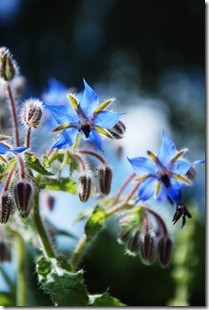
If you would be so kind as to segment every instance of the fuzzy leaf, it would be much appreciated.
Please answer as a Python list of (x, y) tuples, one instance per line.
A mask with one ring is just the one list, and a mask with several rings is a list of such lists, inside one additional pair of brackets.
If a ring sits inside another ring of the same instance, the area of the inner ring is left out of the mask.
[(98, 233), (99, 233), (101, 229), (104, 225), (106, 217), (106, 213), (105, 213), (104, 209), (98, 206), (97, 205), (92, 214), (86, 223), (85, 228), (85, 234), (86, 234), (88, 239), (90, 239)]
[(63, 191), (68, 192), (72, 194), (76, 194), (76, 186), (75, 182), (73, 182), (70, 178), (66, 177), (66, 178), (55, 179), (45, 178), (40, 181), (39, 184), (42, 188), (46, 188), (46, 189)]
[(62, 268), (58, 262), (54, 259), (48, 259), (42, 256), (37, 263), (37, 272), (39, 276), (39, 280), (42, 288), (45, 292), (50, 295), (52, 300), (56, 306), (88, 306), (88, 296), (84, 282), (83, 277), (83, 273), (81, 270), (75, 273), (70, 272)]
[(25, 153), (25, 158), (27, 165), (31, 167), (34, 170), (43, 175), (48, 175), (46, 176), (52, 175), (53, 175), (53, 174), (47, 171), (42, 165), (39, 160), (34, 154), (30, 153), (26, 152), (28, 153)]
[(111, 296), (107, 293), (105, 293), (101, 294), (89, 295), (89, 306), (103, 307), (107, 307), (111, 306), (112, 307), (125, 306), (125, 304), (124, 304), (118, 300), (118, 299)]

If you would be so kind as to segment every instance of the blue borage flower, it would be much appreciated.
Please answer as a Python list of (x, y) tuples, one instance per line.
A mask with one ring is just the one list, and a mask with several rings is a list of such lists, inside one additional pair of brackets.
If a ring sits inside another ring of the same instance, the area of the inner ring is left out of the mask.
[[(0, 144), (0, 154), (4, 155), (5, 154), (10, 152), (15, 153), (20, 153), (26, 150), (28, 148), (26, 147), (21, 146), (19, 147), (9, 148), (9, 147), (1, 143)], [(0, 156), (0, 160), (5, 162), (7, 161), (3, 158), (5, 157)]]
[(139, 157), (128, 159), (137, 175), (136, 181), (141, 181), (136, 202), (137, 204), (140, 200), (145, 201), (149, 199), (154, 196), (160, 199), (166, 197), (177, 205), (182, 203), (182, 199), (181, 186), (184, 184), (191, 184), (190, 180), (186, 175), (191, 167), (197, 164), (201, 164), (205, 162), (204, 160), (196, 161), (192, 163), (184, 160), (178, 160), (188, 149), (185, 148), (179, 151), (177, 151), (176, 147), (173, 141), (162, 130), (162, 135), (163, 141), (157, 156), (150, 151), (146, 151), (151, 158)]
[(102, 144), (100, 134), (101, 134), (109, 138), (113, 137), (108, 133), (107, 129), (111, 129), (119, 120), (125, 113), (115, 113), (107, 111), (102, 111), (115, 99), (109, 99), (100, 104), (98, 97), (96, 93), (87, 83), (83, 78), (85, 88), (83, 93), (75, 95), (69, 94), (67, 96), (70, 101), (72, 106), (68, 105), (51, 105), (44, 103), (44, 107), (49, 110), (52, 115), (56, 121), (60, 126), (53, 130), (53, 132), (63, 130), (61, 135), (52, 147), (53, 148), (64, 149), (62, 148), (76, 147), (81, 137), (85, 140), (93, 142), (101, 151), (102, 149)]

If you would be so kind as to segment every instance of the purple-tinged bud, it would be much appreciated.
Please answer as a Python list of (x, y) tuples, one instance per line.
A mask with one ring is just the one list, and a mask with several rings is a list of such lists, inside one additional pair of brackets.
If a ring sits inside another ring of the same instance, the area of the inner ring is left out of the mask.
[(42, 102), (37, 99), (35, 99), (31, 98), (31, 99), (26, 100), (23, 106), (22, 111), (22, 115), (21, 113), (23, 123), (27, 126), (29, 127), (38, 128), (39, 126), (42, 115)]
[(24, 180), (23, 181), (19, 181), (19, 182), (15, 184), (14, 189), (14, 196), (17, 208), (21, 217), (24, 218), (28, 217), (29, 214), (32, 206), (32, 195), (33, 190), (31, 185), (28, 181)]
[(101, 193), (104, 195), (108, 195), (110, 191), (111, 187), (112, 177), (112, 170), (107, 166), (103, 167), (98, 170), (98, 179), (100, 187)]
[(110, 129), (108, 129), (108, 130), (112, 136), (113, 138), (118, 139), (122, 139), (124, 134), (126, 130), (126, 128), (123, 122), (122, 121), (118, 121), (115, 125), (115, 126)]
[(13, 61), (10, 53), (9, 50), (4, 47), (1, 47), (0, 50), (0, 78), (1, 78), (6, 81), (9, 81), (13, 79), (16, 70), (14, 61)]
[(137, 252), (139, 248), (140, 244), (140, 233), (137, 231), (133, 236), (129, 238), (127, 245), (128, 250), (133, 253)]
[(84, 176), (80, 176), (78, 180), (78, 192), (79, 198), (81, 201), (82, 202), (87, 202), (87, 201), (89, 198), (91, 191), (91, 178), (89, 176), (83, 175)]
[(153, 236), (150, 235), (150, 233), (146, 233), (141, 239), (140, 246), (140, 250), (141, 256), (143, 260), (146, 264), (151, 264), (154, 259), (154, 253), (155, 255), (154, 246), (154, 240)]
[(8, 261), (8, 262), (11, 261), (11, 252), (9, 247), (4, 241), (0, 241), (0, 263), (2, 263)]
[(44, 193), (43, 197), (42, 200), (43, 198), (43, 203), (45, 207), (51, 211), (53, 211), (54, 207), (54, 205), (55, 199), (53, 195), (52, 197), (52, 195), (48, 193)]
[(13, 203), (12, 200), (11, 196), (7, 193), (9, 192), (5, 192), (1, 197), (0, 212), (0, 222), (1, 224), (5, 224), (8, 220), (11, 212)]
[(165, 236), (161, 238), (158, 243), (158, 249), (159, 259), (162, 266), (163, 267), (167, 267), (170, 262), (172, 254), (173, 246), (173, 241), (168, 237)]

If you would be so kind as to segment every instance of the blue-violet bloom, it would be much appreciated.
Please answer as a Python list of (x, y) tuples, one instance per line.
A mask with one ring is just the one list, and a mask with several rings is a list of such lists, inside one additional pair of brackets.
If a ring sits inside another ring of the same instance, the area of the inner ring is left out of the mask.
[(182, 203), (182, 199), (181, 186), (184, 184), (191, 184), (191, 180), (186, 175), (191, 167), (197, 164), (201, 164), (205, 162), (204, 160), (196, 161), (192, 163), (184, 160), (178, 160), (188, 149), (185, 148), (177, 152), (176, 146), (172, 140), (162, 130), (162, 135), (163, 141), (157, 156), (150, 151), (146, 151), (151, 158), (139, 157), (128, 159), (137, 175), (136, 181), (141, 181), (136, 202), (137, 204), (140, 200), (145, 201), (153, 197), (160, 199), (164, 196), (177, 205)]
[(100, 104), (98, 97), (96, 93), (87, 83), (83, 78), (85, 90), (82, 94), (79, 93), (75, 95), (69, 94), (67, 96), (71, 103), (71, 105), (51, 105), (44, 103), (45, 108), (48, 109), (56, 121), (60, 126), (53, 130), (54, 132), (56, 131), (63, 130), (61, 135), (51, 148), (61, 149), (71, 147), (71, 146), (76, 147), (81, 137), (85, 140), (92, 142), (101, 150), (102, 150), (101, 134), (109, 138), (112, 138), (107, 129), (111, 129), (119, 120), (124, 113), (115, 113), (103, 110), (113, 101), (113, 99), (109, 99)]

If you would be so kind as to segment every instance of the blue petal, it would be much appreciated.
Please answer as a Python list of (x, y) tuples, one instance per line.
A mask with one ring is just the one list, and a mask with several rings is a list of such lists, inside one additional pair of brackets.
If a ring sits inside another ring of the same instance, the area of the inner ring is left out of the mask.
[(82, 98), (80, 102), (80, 106), (83, 111), (86, 118), (88, 118), (93, 114), (94, 110), (98, 107), (99, 103), (99, 101), (98, 97), (96, 93), (87, 83), (83, 78), (83, 81), (85, 88)]
[(176, 154), (177, 153), (176, 146), (172, 140), (166, 135), (164, 131), (162, 131), (162, 133), (163, 141), (158, 154), (157, 156), (160, 161), (164, 167), (165, 168), (166, 168), (171, 160)]
[(134, 170), (138, 176), (142, 176), (148, 174), (155, 174), (156, 169), (156, 165), (155, 164), (151, 159), (142, 157), (136, 157), (131, 159), (127, 158), (131, 164)]
[(181, 204), (182, 202), (182, 192), (181, 187), (178, 182), (178, 181), (174, 180), (176, 179), (170, 178), (171, 187), (167, 188), (163, 185), (163, 187), (168, 197), (177, 205)]
[(194, 162), (193, 161), (193, 165), (200, 164), (204, 164), (205, 162), (205, 160), (198, 160)]
[(93, 143), (102, 151), (103, 151), (102, 148), (102, 140), (100, 135), (97, 131), (92, 128), (91, 130), (88, 138), (86, 138), (85, 134), (82, 133), (82, 137), (85, 141), (89, 141)]
[(148, 178), (143, 180), (139, 187), (139, 189), (137, 199), (135, 203), (138, 203), (141, 199), (141, 201), (145, 201), (153, 197), (157, 183), (158, 179), (154, 177), (150, 177)]
[(67, 96), (68, 89), (63, 83), (59, 81), (54, 78), (50, 78), (48, 82), (48, 89), (44, 91), (43, 95), (42, 96), (43, 100), (51, 104), (61, 104), (69, 102), (68, 101), (66, 94)]
[(73, 123), (77, 123), (79, 120), (76, 113), (75, 112), (69, 105), (49, 105), (45, 103), (43, 105), (52, 115), (58, 124)]
[(171, 168), (171, 171), (174, 173), (178, 174), (185, 175), (188, 171), (193, 165), (194, 164), (189, 162), (178, 160), (176, 161), (175, 161)]
[(13, 152), (20, 153), (26, 150), (28, 148), (26, 147), (22, 147), (24, 146), (12, 148), (10, 149), (5, 146), (6, 145), (0, 144), (0, 154), (4, 154), (9, 152)]
[(26, 150), (28, 148), (26, 147), (21, 146), (19, 147), (15, 147), (9, 150), (9, 152), (15, 152), (20, 153)]
[(70, 147), (75, 143), (76, 139), (76, 138), (79, 133), (78, 129), (75, 127), (71, 127), (73, 128), (66, 129), (62, 131), (62, 133), (57, 141), (53, 144), (52, 149), (56, 148), (61, 149), (69, 148)]
[(102, 111), (97, 114), (97, 115), (93, 120), (93, 124), (102, 128), (109, 129), (111, 129), (119, 120), (125, 113), (115, 113), (106, 111)]

